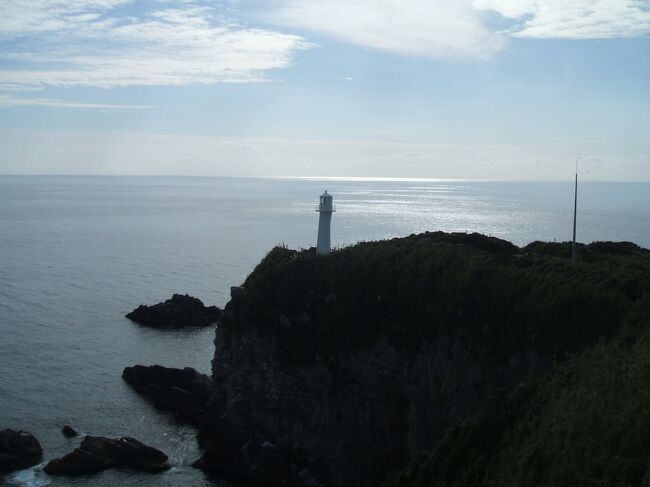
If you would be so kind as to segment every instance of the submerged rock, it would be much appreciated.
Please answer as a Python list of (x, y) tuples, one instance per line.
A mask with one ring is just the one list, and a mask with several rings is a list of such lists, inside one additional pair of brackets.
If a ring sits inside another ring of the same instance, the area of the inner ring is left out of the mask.
[(69, 425), (65, 425), (62, 429), (62, 431), (63, 435), (69, 438), (75, 437), (79, 436), (79, 433), (73, 428)]
[(42, 457), (43, 451), (41, 446), (37, 439), (30, 433), (25, 431), (19, 431), (8, 429), (0, 431), (0, 473), (6, 473), (18, 470), (26, 469), (39, 463)]
[(168, 368), (157, 365), (149, 366), (136, 365), (132, 367), (126, 367), (123, 372), (122, 378), (139, 393), (151, 400), (156, 407), (173, 413), (177, 420), (184, 421), (198, 426), (204, 417), (212, 383), (209, 377), (189, 367), (182, 369)]
[(215, 306), (204, 306), (203, 302), (197, 298), (187, 295), (174, 294), (172, 298), (160, 303), (151, 306), (141, 305), (125, 316), (135, 322), (146, 326), (161, 327), (205, 326), (216, 323), (222, 312)]
[(110, 468), (128, 468), (140, 471), (154, 473), (160, 472), (170, 468), (167, 455), (157, 449), (146, 445), (130, 437), (115, 439), (100, 437), (86, 436), (79, 447), (72, 452), (59, 459), (52, 460), (45, 466), (44, 471), (50, 475), (84, 475), (98, 472)]

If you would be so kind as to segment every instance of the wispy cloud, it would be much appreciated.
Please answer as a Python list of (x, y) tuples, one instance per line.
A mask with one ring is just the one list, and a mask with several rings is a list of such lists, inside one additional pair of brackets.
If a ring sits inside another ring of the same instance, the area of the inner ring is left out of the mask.
[(477, 9), (494, 11), (504, 17), (517, 20), (517, 24), (510, 29), (510, 35), (515, 37), (538, 38), (591, 39), (642, 37), (650, 35), (650, 6), (646, 0), (475, 0), (474, 5)]
[(128, 2), (129, 0), (8, 0), (0, 3), (0, 38), (8, 38), (41, 32), (55, 32), (70, 31), (96, 20), (111, 9)]
[[(88, 87), (161, 86), (231, 82), (256, 82), (269, 80), (270, 72), (292, 65), (296, 52), (314, 46), (295, 31), (316, 32), (355, 45), (402, 54), (430, 58), (488, 58), (504, 47), (510, 37), (583, 39), (650, 36), (650, 9), (646, 0), (408, 0), (273, 0), (256, 9), (258, 18), (278, 29), (252, 27), (233, 17), (225, 5), (237, 5), (238, 1), (208, 4), (187, 0), (135, 1), (131, 0), (0, 0), (0, 91), (13, 94), (22, 93), (25, 101), (31, 92), (50, 87)], [(497, 13), (509, 26), (498, 31), (487, 22), (486, 12)], [(45, 104), (42, 97), (39, 103), (24, 101), (25, 105)], [(238, 0), (243, 3), (261, 4), (252, 0)], [(21, 100), (12, 98), (14, 104)]]
[(246, 82), (266, 80), (268, 71), (290, 66), (295, 51), (311, 47), (302, 37), (266, 29), (249, 28), (225, 18), (215, 9), (193, 5), (176, 8), (178, 2), (160, 3), (152, 9), (133, 12), (124, 9), (130, 2), (126, 0), (14, 0), (0, 3), (0, 59), (5, 58), (5, 66), (0, 71), (0, 89), (6, 92), (51, 86), (62, 87), (84, 86), (105, 88), (140, 85), (179, 85), (195, 83)]
[[(436, 144), (392, 143), (383, 141), (282, 139), (266, 138), (226, 138), (210, 136), (89, 131), (85, 132), (0, 130), (0, 173), (29, 174), (106, 174), (119, 174), (253, 176), (306, 176), (335, 177), (446, 178), (505, 180), (512, 179), (553, 179), (571, 177), (576, 150), (574, 146), (474, 144)], [(627, 147), (626, 152), (594, 146), (588, 158), (591, 171), (587, 176), (591, 179), (648, 181), (647, 148)]]
[(6, 95), (0, 94), (0, 106), (41, 106), (59, 108), (103, 109), (110, 110), (129, 110), (146, 109), (152, 107), (145, 105), (133, 105), (111, 104), (103, 104), (91, 103), (75, 102), (46, 98), (23, 98), (10, 95)]
[[(275, 3), (262, 14), (266, 20), (279, 25), (319, 32), (342, 41), (366, 47), (404, 54), (435, 58), (485, 58), (500, 50), (505, 44), (508, 37), (583, 39), (645, 36), (650, 35), (650, 11), (647, 0), (410, 0), (406, 2), (398, 0), (287, 0)], [(489, 27), (484, 14), (486, 10), (498, 14), (511, 25), (508, 29), (498, 31)]]

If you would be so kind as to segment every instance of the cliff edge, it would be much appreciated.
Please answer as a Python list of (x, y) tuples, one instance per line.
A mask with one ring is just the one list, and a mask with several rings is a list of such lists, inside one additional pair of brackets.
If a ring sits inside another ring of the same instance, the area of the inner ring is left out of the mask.
[(498, 410), (500, 397), (519, 386), (525, 390), (571, 356), (646, 324), (650, 285), (650, 253), (630, 243), (598, 243), (580, 247), (579, 261), (573, 264), (563, 256), (568, 245), (533, 243), (523, 249), (503, 240), (476, 234), (449, 234), (437, 232), (351, 246), (324, 256), (278, 247), (270, 251), (241, 287), (234, 288), (216, 333), (212, 392), (200, 438), (205, 453), (197, 465), (208, 471), (227, 472), (271, 485), (319, 485), (355, 487), (375, 487), (390, 476), (400, 485), (410, 485), (406, 477), (396, 478), (396, 472), (436, 448), (447, 433), (467, 421)]

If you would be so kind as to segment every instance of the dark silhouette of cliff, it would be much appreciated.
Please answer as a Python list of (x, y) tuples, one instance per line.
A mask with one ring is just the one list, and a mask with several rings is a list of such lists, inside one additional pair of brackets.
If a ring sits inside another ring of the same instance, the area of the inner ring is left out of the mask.
[[(536, 478), (555, 486), (569, 478), (574, 485), (608, 475), (620, 466), (634, 482), (643, 477), (649, 451), (648, 400), (643, 385), (650, 368), (645, 364), (650, 284), (650, 252), (628, 243), (597, 243), (578, 247), (578, 262), (570, 263), (570, 243), (554, 244), (536, 242), (522, 248), (502, 240), (477, 234), (449, 234), (438, 232), (354, 245), (326, 256), (278, 247), (270, 251), (241, 287), (234, 288), (217, 331), (213, 369), (213, 390), (199, 438), (206, 451), (198, 465), (208, 471), (225, 472), (269, 485), (376, 486), (390, 477), (390, 485), (537, 485)], [(598, 434), (614, 442), (636, 418), (645, 437), (609, 449), (598, 446)], [(621, 460), (597, 472), (583, 468), (611, 452), (628, 456), (634, 451), (632, 464)], [(627, 409), (625, 401), (638, 396), (639, 400)]]

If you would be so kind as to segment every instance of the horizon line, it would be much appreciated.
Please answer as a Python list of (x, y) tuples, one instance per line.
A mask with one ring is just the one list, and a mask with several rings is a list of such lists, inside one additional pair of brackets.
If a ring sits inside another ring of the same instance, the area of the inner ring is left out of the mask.
[[(471, 178), (450, 178), (416, 177), (368, 176), (261, 176), (236, 175), (164, 174), (112, 174), (108, 173), (96, 174), (70, 173), (41, 173), (37, 174), (23, 173), (0, 173), (0, 177), (68, 177), (73, 178), (77, 177), (90, 178), (114, 177), (119, 178), (182, 178), (239, 179), (293, 180), (348, 182), (419, 182), (442, 183), (468, 182), (503, 183), (533, 183), (572, 182), (574, 175), (565, 179), (493, 179)], [(587, 179), (583, 178), (580, 182), (609, 183), (650, 183), (650, 179), (642, 180)]]

